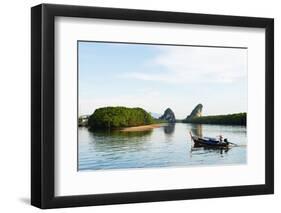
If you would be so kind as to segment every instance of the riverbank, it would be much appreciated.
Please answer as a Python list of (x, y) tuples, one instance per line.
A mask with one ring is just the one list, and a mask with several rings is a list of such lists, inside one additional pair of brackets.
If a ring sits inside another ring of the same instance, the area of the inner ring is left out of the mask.
[(165, 125), (164, 123), (160, 123), (158, 124), (143, 125), (141, 126), (127, 127), (120, 130), (120, 131), (125, 132), (141, 131), (146, 131), (156, 128), (158, 128)]

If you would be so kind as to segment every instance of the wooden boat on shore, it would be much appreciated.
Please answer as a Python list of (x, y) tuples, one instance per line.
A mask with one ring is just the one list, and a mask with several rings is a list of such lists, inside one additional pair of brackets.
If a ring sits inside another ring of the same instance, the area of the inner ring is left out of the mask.
[(196, 146), (215, 147), (213, 148), (224, 148), (229, 146), (230, 142), (228, 142), (226, 138), (224, 140), (220, 140), (215, 138), (205, 137), (201, 137), (193, 135), (192, 135), (191, 131), (190, 134), (191, 138)]

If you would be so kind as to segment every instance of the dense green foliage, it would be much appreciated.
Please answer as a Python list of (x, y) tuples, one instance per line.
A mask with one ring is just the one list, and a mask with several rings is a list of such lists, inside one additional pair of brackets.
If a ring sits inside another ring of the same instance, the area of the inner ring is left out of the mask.
[(116, 129), (124, 127), (130, 127), (135, 126), (152, 124), (154, 121), (151, 115), (141, 108), (137, 108), (117, 107), (106, 107), (102, 108), (96, 109), (94, 113), (89, 117), (88, 124), (91, 129)]
[(210, 116), (194, 117), (190, 119), (183, 120), (183, 122), (187, 123), (206, 124), (215, 124), (234, 125), (246, 125), (246, 120), (247, 114), (245, 113), (237, 113), (237, 114), (219, 115)]

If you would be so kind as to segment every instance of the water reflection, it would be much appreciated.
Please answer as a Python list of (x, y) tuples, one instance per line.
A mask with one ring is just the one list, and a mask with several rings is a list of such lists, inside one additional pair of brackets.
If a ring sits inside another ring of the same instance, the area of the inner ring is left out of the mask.
[(108, 152), (108, 150), (115, 151), (123, 152), (129, 149), (132, 151), (138, 151), (143, 150), (143, 147), (145, 142), (150, 140), (150, 137), (152, 133), (152, 130), (144, 131), (133, 131), (135, 132), (125, 131), (112, 130), (110, 131), (90, 131), (91, 139), (90, 143), (92, 147), (91, 148), (98, 152)]
[(197, 151), (201, 152), (203, 149), (204, 153), (209, 152), (211, 152), (223, 154), (227, 153), (231, 148), (229, 147), (209, 147), (203, 146), (196, 144), (194, 144), (191, 149), (191, 152), (199, 152)]
[(173, 134), (175, 130), (175, 123), (169, 123), (165, 126), (164, 127), (164, 133), (167, 134)]
[(190, 124), (191, 128), (190, 129), (193, 135), (195, 135), (201, 137), (203, 136), (202, 132), (203, 132), (202, 128), (202, 124)]
[[(78, 129), (79, 161), (79, 171), (84, 170), (139, 168), (147, 168), (198, 165), (215, 165), (238, 164), (246, 163), (247, 146), (246, 127), (240, 126), (207, 125), (176, 123), (177, 124), (169, 124), (147, 131), (124, 132), (120, 131), (90, 131), (84, 127)], [(221, 149), (209, 147), (201, 147), (195, 146), (189, 134), (189, 130), (195, 135), (212, 137), (221, 134), (228, 138), (232, 142), (240, 145), (229, 149)]]
[(153, 130), (141, 131), (128, 131), (110, 130), (94, 130), (96, 131), (90, 130), (92, 131), (88, 131), (95, 137), (99, 137), (100, 136), (105, 137), (103, 136), (116, 137), (130, 137), (128, 138), (137, 137), (142, 137), (151, 135), (152, 131)]

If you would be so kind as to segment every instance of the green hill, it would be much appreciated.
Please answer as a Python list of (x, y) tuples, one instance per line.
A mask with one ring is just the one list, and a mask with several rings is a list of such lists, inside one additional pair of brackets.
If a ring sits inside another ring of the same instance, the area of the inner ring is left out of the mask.
[(152, 124), (154, 121), (151, 115), (141, 108), (137, 108), (117, 107), (104, 107), (102, 108), (96, 109), (94, 113), (90, 116), (88, 122), (88, 126), (92, 129), (116, 129), (125, 127), (129, 127), (136, 126)]

